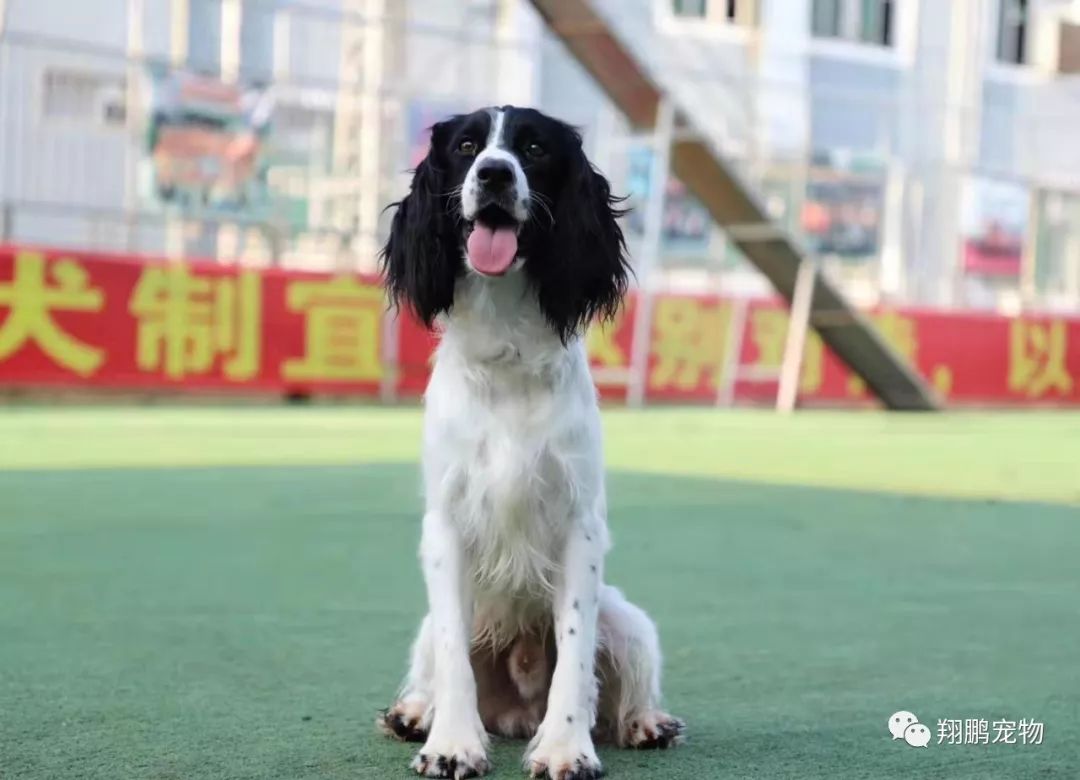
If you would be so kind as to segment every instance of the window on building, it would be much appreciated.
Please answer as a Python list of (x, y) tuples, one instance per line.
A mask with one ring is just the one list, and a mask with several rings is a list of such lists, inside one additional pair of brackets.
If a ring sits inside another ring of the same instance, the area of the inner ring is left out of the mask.
[(1068, 302), (1075, 301), (1080, 294), (1080, 197), (1070, 193), (1051, 191), (1043, 191), (1037, 194), (1036, 248), (1034, 272), (1036, 291), (1048, 302), (1055, 300)]
[(881, 46), (893, 46), (895, 0), (814, 0), (812, 8), (811, 28), (813, 35), (818, 37), (843, 39)]
[(893, 0), (863, 0), (861, 7), (862, 12), (860, 21), (859, 36), (861, 41), (868, 43), (885, 46), (891, 46), (893, 42)]
[(997, 51), (997, 59), (1002, 62), (1013, 64), (1025, 64), (1027, 55), (1026, 41), (1029, 18), (1029, 0), (1000, 0)]
[(188, 49), (189, 67), (197, 73), (214, 76), (219, 75), (221, 66), (222, 24), (221, 0), (189, 0), (188, 10), (189, 14)]
[(719, 21), (747, 25), (753, 24), (756, 16), (756, 10), (759, 0), (672, 0), (672, 11), (674, 16), (685, 19), (697, 19), (711, 21)]
[(677, 16), (681, 17), (700, 18), (705, 18), (707, 14), (708, 6), (707, 0), (673, 0), (673, 13)]
[(122, 76), (70, 70), (47, 70), (44, 75), (42, 103), (42, 113), (45, 119), (92, 124), (105, 127), (123, 126), (126, 120), (125, 80)]
[(815, 37), (841, 37), (842, 31), (841, 15), (843, 0), (814, 0), (812, 11), (812, 32)]
[(262, 80), (268, 79), (273, 74), (274, 19), (275, 7), (259, 0), (244, 0), (242, 7), (240, 39), (240, 73), (243, 78)]

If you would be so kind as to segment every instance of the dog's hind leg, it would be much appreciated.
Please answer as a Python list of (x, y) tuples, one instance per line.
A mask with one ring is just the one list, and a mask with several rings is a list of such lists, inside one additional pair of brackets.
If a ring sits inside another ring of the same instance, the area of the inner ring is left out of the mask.
[(597, 729), (598, 735), (611, 740), (623, 747), (643, 749), (661, 749), (676, 745), (683, 739), (685, 723), (661, 710), (660, 679), (662, 660), (657, 630), (653, 622), (643, 610), (628, 601), (618, 589), (605, 584), (600, 591), (598, 626), (599, 649), (597, 661), (601, 687)]
[(433, 712), (434, 650), (431, 634), (431, 618), (427, 615), (422, 622), (411, 649), (409, 669), (397, 701), (389, 708), (382, 711), (376, 721), (376, 725), (386, 734), (408, 742), (425, 742), (431, 724)]

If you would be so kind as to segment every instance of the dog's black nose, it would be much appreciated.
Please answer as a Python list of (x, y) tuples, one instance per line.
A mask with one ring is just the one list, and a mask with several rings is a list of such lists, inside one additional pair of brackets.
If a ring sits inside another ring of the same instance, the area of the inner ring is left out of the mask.
[(490, 159), (482, 162), (477, 169), (476, 175), (479, 182), (490, 191), (500, 191), (506, 189), (514, 180), (514, 172), (507, 161)]

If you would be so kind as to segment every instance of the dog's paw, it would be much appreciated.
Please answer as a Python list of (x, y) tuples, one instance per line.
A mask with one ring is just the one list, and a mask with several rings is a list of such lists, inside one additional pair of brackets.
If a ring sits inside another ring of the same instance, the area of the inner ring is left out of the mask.
[(627, 747), (644, 750), (657, 749), (665, 749), (676, 746), (683, 741), (685, 733), (685, 725), (683, 721), (662, 712), (653, 711), (632, 719), (626, 728), (622, 742)]
[(387, 735), (406, 742), (426, 742), (431, 716), (430, 709), (424, 701), (412, 701), (399, 701), (389, 708), (381, 711), (376, 720), (376, 726)]
[(571, 739), (542, 741), (529, 752), (525, 760), (525, 768), (532, 778), (546, 778), (546, 780), (595, 780), (604, 776), (604, 771), (590, 740)]
[(442, 752), (429, 749), (425, 746), (415, 757), (411, 766), (421, 776), (432, 778), (448, 778), (452, 780), (460, 780), (482, 776), (490, 772), (491, 766), (483, 752), (463, 750), (451, 752)]
[(486, 775), (492, 768), (486, 756), (486, 735), (478, 720), (474, 729), (463, 730), (460, 723), (454, 723), (448, 727), (445, 722), (440, 724), (437, 719), (427, 741), (413, 760), (412, 767), (418, 774), (426, 777), (459, 780)]

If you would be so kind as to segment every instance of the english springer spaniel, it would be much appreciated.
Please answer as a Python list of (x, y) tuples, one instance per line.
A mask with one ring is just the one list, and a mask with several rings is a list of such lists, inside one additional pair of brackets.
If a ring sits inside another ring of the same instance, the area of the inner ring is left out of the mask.
[(488, 733), (531, 739), (523, 762), (533, 777), (575, 780), (602, 776), (593, 738), (635, 748), (665, 748), (680, 742), (684, 726), (660, 708), (661, 656), (656, 628), (648, 615), (603, 580), (603, 562), (609, 543), (599, 411), (581, 333), (593, 319), (613, 316), (626, 289), (629, 269), (617, 205), (605, 178), (589, 164), (576, 130), (535, 110), (507, 106), (456, 116), (433, 126), (429, 153), (416, 170), (409, 193), (397, 206), (382, 258), (390, 296), (442, 333), (426, 397), (422, 460), (426, 504), (419, 552), (430, 606), (412, 648), (409, 670), (397, 703), (382, 713), (377, 724), (391, 736), (424, 743), (411, 765), (423, 777), (462, 778), (486, 774)]

